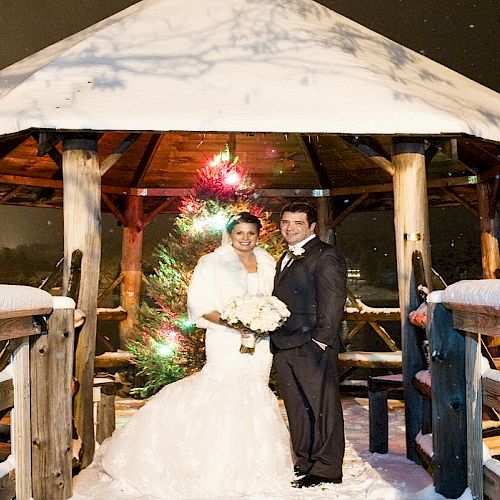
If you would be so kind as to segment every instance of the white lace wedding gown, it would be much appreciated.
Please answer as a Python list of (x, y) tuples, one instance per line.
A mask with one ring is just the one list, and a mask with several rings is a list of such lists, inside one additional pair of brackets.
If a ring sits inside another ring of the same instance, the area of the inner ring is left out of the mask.
[[(122, 428), (118, 430), (98, 450), (93, 464), (76, 477), (74, 498), (110, 499), (119, 498), (136, 499), (227, 498), (258, 493), (277, 493), (289, 487), (293, 474), (288, 431), (280, 414), (276, 398), (267, 385), (272, 360), (268, 338), (259, 342), (254, 355), (239, 353), (241, 335), (234, 330), (208, 328), (206, 336), (207, 363), (200, 372), (163, 388)], [(257, 275), (249, 275), (249, 291), (257, 288)]]

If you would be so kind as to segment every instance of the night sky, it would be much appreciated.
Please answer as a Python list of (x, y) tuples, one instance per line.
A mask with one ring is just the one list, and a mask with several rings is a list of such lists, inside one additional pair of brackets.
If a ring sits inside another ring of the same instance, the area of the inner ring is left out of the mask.
[[(500, 0), (480, 0), (476, 1), (446, 0), (322, 0), (321, 3), (383, 35), (431, 58), (495, 90), (500, 92), (500, 73), (497, 69), (498, 64)], [(88, 26), (136, 2), (132, 0), (0, 0), (0, 69)], [(21, 244), (58, 242), (62, 252), (61, 211), (0, 207), (0, 227), (3, 235), (0, 247), (14, 247)], [(380, 237), (392, 230), (392, 214), (360, 215), (360, 224), (364, 225), (371, 252), (380, 252), (393, 262), (394, 255), (392, 235), (388, 238)], [(472, 221), (462, 208), (458, 208), (458, 219), (467, 220), (471, 227), (464, 232), (455, 232), (444, 224), (446, 234), (442, 234), (443, 229), (436, 225), (435, 232), (440, 235), (439, 244), (448, 252), (465, 251), (460, 246), (472, 244), (478, 238), (476, 221)], [(110, 251), (119, 251), (119, 238), (121, 231), (112, 217), (106, 214), (104, 218), (103, 238)], [(343, 223), (341, 227), (340, 240), (348, 241), (354, 235), (351, 231), (360, 225)], [(165, 226), (155, 220), (156, 233), (161, 235)], [(364, 245), (359, 250), (360, 258), (370, 258)], [(440, 219), (439, 213), (431, 215), (431, 223)], [(375, 225), (372, 217), (379, 218)]]

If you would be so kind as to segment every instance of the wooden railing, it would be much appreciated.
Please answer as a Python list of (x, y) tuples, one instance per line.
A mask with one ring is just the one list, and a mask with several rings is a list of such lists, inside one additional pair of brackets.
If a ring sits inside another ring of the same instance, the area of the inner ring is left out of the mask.
[(500, 280), (480, 280), (475, 282), (458, 282), (441, 292), (434, 292), (428, 296), (428, 331), (431, 355), (432, 433), (432, 459), (435, 490), (447, 498), (458, 498), (467, 486), (471, 489), (473, 498), (500, 499), (500, 461), (491, 458), (483, 464), (483, 404), (500, 411), (500, 371), (490, 368), (484, 369), (485, 358), (481, 357), (481, 335), (500, 336)]
[(71, 472), (72, 444), (71, 428), (72, 424), (71, 390), (74, 332), (73, 328), (74, 302), (70, 299), (50, 296), (47, 292), (32, 287), (0, 285), (0, 340), (8, 341), (8, 347), (12, 352), (10, 365), (3, 373), (0, 391), (0, 408), (6, 410), (13, 404), (11, 415), (11, 429), (12, 455), (0, 467), (2, 474), (0, 478), (0, 499), (15, 498), (19, 500), (63, 500), (72, 496)]

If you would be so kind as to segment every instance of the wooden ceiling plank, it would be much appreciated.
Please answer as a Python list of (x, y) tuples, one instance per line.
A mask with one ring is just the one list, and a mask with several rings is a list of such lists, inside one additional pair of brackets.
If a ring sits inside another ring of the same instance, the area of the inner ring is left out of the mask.
[(479, 219), (479, 214), (478, 210), (474, 207), (466, 200), (462, 197), (453, 191), (451, 188), (442, 186), (441, 189), (444, 192), (453, 199), (461, 204), (465, 208), (473, 215), (477, 218)]
[(124, 216), (123, 215), (120, 211), (106, 194), (107, 193), (101, 193), (101, 198), (104, 203), (113, 214), (117, 220), (122, 226), (126, 225)]
[(127, 136), (115, 149), (113, 153), (108, 156), (101, 162), (100, 171), (101, 177), (123, 156), (142, 134), (136, 133), (132, 133)]
[(30, 136), (23, 135), (19, 135), (21, 136), (16, 136), (5, 141), (2, 141), (2, 147), (5, 143), (6, 149), (5, 147), (5, 151), (0, 152), (0, 160), (4, 158), (14, 151), (15, 149), (25, 142), (25, 140)]
[(163, 134), (154, 134), (150, 139), (144, 151), (144, 153), (140, 161), (133, 178), (128, 187), (138, 187), (142, 181), (150, 165), (161, 142)]

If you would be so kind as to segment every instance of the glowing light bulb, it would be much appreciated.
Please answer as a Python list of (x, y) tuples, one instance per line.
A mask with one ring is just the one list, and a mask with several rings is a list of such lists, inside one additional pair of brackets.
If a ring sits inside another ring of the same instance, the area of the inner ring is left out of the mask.
[(232, 186), (236, 185), (240, 182), (241, 178), (239, 174), (235, 171), (231, 171), (225, 176), (224, 181), (227, 185), (231, 185)]
[(194, 230), (198, 232), (203, 230), (206, 224), (206, 221), (203, 219), (195, 219), (193, 222), (193, 226)]
[(174, 350), (172, 346), (168, 344), (162, 344), (158, 343), (156, 347), (156, 350), (159, 355), (165, 357), (169, 357), (173, 355), (174, 354)]
[(211, 226), (215, 229), (222, 229), (224, 228), (227, 221), (227, 217), (226, 215), (221, 213), (218, 213), (211, 217), (211, 222), (210, 220)]

